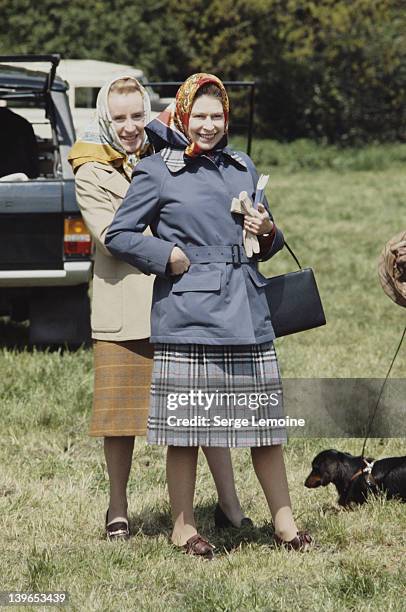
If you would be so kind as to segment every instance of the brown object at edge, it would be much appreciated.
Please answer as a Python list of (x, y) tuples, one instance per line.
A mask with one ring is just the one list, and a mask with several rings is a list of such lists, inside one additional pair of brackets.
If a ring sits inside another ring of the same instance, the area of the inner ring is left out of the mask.
[(378, 269), (379, 277), (382, 287), (385, 292), (393, 301), (401, 306), (406, 307), (406, 231), (402, 231), (390, 239), (386, 244), (380, 256), (378, 264)]

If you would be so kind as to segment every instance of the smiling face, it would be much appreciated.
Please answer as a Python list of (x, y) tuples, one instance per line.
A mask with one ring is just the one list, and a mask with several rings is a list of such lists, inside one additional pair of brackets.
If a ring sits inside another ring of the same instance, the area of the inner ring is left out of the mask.
[(142, 146), (144, 135), (144, 111), (142, 95), (139, 91), (129, 93), (125, 94), (116, 92), (110, 92), (108, 98), (108, 104), (113, 124), (122, 145), (127, 153), (133, 153)]
[(202, 151), (207, 151), (212, 149), (216, 146), (223, 136), (225, 132), (225, 121), (222, 103), (219, 98), (208, 95), (202, 95), (196, 99), (192, 107), (188, 128), (188, 134), (192, 142), (197, 144)]

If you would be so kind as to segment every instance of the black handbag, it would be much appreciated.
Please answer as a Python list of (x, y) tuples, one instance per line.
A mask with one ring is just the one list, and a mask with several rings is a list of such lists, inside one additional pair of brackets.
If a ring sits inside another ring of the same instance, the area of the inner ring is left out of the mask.
[(268, 283), (265, 289), (271, 316), (272, 325), (277, 337), (284, 336), (318, 327), (326, 324), (326, 319), (312, 268), (302, 268), (299, 261), (286, 242), (286, 247), (298, 265), (299, 270), (267, 279)]

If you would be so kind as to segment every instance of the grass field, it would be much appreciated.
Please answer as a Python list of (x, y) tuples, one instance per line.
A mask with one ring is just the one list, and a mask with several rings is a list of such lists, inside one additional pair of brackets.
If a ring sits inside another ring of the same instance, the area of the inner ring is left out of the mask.
[[(0, 493), (1, 567), (0, 590), (68, 590), (71, 610), (118, 611), (126, 610), (159, 611), (320, 610), (395, 611), (405, 610), (406, 518), (405, 505), (379, 498), (352, 512), (337, 510), (335, 490), (331, 487), (310, 491), (302, 487), (313, 457), (319, 450), (332, 447), (359, 454), (362, 439), (292, 439), (286, 447), (286, 460), (294, 509), (299, 525), (310, 530), (317, 541), (316, 549), (304, 555), (272, 549), (269, 516), (246, 451), (233, 451), (237, 484), (245, 512), (255, 520), (257, 528), (244, 534), (218, 533), (213, 529), (214, 489), (205, 461), (200, 457), (196, 501), (199, 529), (217, 545), (218, 557), (212, 564), (184, 556), (169, 546), (170, 520), (165, 484), (164, 449), (147, 447), (142, 439), (137, 440), (129, 489), (131, 527), (134, 535), (128, 544), (110, 544), (102, 539), (108, 485), (100, 441), (86, 437), (92, 394), (92, 352), (82, 349), (76, 352), (24, 350), (25, 328), (2, 321), (0, 325), (0, 396), (1, 408)], [(387, 239), (404, 228), (406, 191), (405, 146), (344, 152), (319, 149), (320, 158), (336, 161), (318, 162), (314, 145), (300, 143), (286, 147), (259, 143), (254, 150), (261, 171), (271, 171), (269, 197), (274, 216), (304, 266), (314, 267), (329, 324), (324, 328), (277, 340), (277, 349), (283, 377), (384, 377), (403, 329), (406, 311), (389, 300), (380, 288), (376, 269), (377, 257)], [(405, 454), (404, 439), (371, 439), (366, 450), (374, 457)], [(282, 253), (263, 267), (266, 273), (275, 274), (294, 269), (288, 253)], [(406, 346), (402, 347), (392, 373), (393, 378), (406, 378)]]

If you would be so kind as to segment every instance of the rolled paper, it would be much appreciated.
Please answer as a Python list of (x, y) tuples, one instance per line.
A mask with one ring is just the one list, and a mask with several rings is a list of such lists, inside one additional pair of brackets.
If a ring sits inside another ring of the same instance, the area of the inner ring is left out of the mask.
[(261, 174), (259, 178), (256, 190), (254, 204), (254, 208), (256, 209), (258, 208), (258, 204), (262, 202), (264, 194), (264, 191), (269, 179), (269, 175), (265, 175)]

